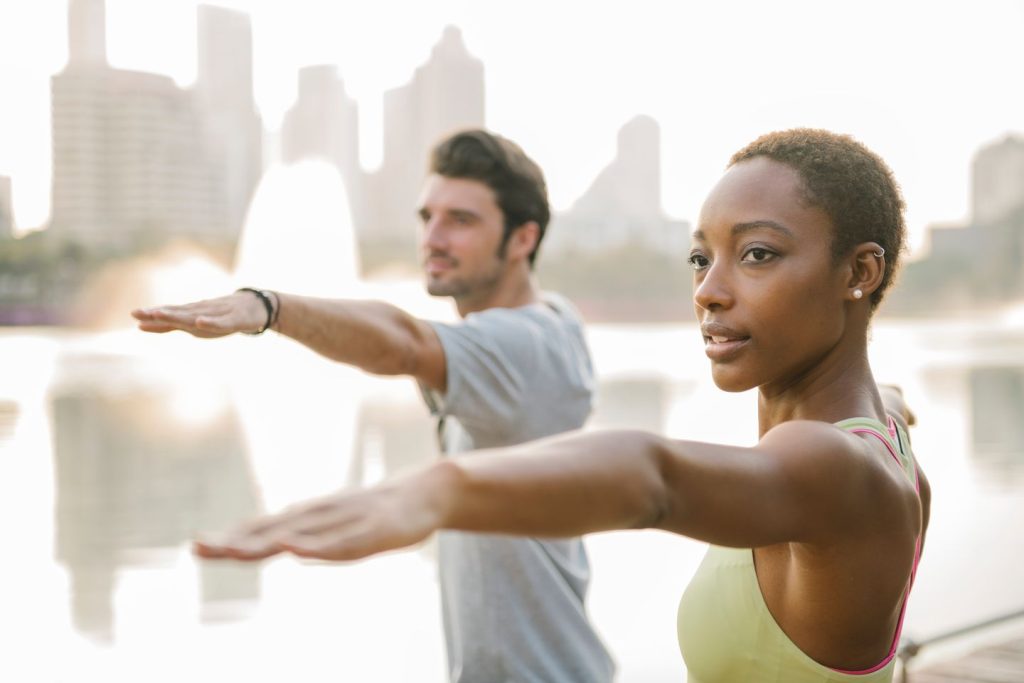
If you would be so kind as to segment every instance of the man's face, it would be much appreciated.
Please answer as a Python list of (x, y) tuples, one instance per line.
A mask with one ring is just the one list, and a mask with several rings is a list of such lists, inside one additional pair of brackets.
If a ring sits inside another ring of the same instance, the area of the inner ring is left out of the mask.
[(424, 266), (428, 293), (437, 296), (450, 296), (456, 299), (481, 296), (498, 285), (506, 267), (502, 246), (504, 227), (504, 215), (497, 203), (494, 192), (483, 182), (462, 178), (453, 178), (432, 174), (426, 179), (420, 200), (418, 212), (421, 221), (420, 254)]

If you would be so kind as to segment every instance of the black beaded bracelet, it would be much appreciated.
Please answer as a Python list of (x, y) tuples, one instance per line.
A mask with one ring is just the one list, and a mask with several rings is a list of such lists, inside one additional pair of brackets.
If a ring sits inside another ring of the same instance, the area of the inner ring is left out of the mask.
[(245, 332), (245, 334), (254, 335), (258, 335), (262, 334), (269, 329), (275, 320), (275, 308), (268, 291), (247, 287), (242, 287), (235, 292), (249, 292), (255, 295), (262, 303), (266, 310), (267, 316), (265, 324), (257, 331), (253, 332)]

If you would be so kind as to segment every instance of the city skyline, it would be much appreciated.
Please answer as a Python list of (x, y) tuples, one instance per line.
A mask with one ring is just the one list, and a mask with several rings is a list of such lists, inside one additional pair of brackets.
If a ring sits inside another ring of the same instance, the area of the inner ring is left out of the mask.
[[(912, 242), (921, 243), (926, 225), (970, 220), (970, 166), (977, 149), (1024, 128), (1024, 95), (1009, 87), (1023, 64), (1018, 35), (1024, 23), (1024, 2), (995, 2), (973, 9), (946, 6), (861, 4), (848, 16), (805, 3), (785, 3), (770, 10), (748, 3), (727, 3), (725, 8), (680, 7), (659, 1), (631, 4), (629, 14), (571, 3), (544, 11), (534, 2), (496, 23), (465, 2), (441, 2), (431, 9), (391, 1), (355, 18), (326, 3), (304, 0), (285, 7), (235, 0), (213, 4), (249, 12), (254, 26), (254, 86), (257, 107), (269, 129), (276, 131), (296, 95), (298, 67), (331, 62), (358, 106), (363, 168), (373, 170), (373, 156), (382, 156), (383, 92), (405, 84), (449, 23), (460, 27), (469, 51), (485, 64), (487, 126), (521, 143), (546, 168), (554, 209), (565, 212), (616, 154), (616, 131), (639, 113), (649, 115), (661, 124), (662, 196), (667, 215), (691, 221), (731, 152), (763, 131), (795, 125), (818, 125), (855, 134), (890, 162), (907, 195)], [(58, 72), (66, 59), (63, 1), (48, 0), (2, 20), (0, 83), (18, 105), (0, 117), (0, 175), (12, 176), (16, 221), (21, 231), (46, 221), (49, 141), (40, 132), (40, 78)], [(182, 86), (195, 79), (194, 28), (182, 27), (184, 19), (194, 22), (196, 2), (108, 2), (107, 28), (112, 66), (170, 74)], [(833, 31), (840, 20), (846, 31)]]
[(68, 19), (68, 64), (51, 78), (53, 171), (50, 231), (92, 245), (115, 244), (167, 234), (234, 242), (240, 233), (256, 183), (263, 173), (263, 129), (253, 102), (251, 29), (247, 14), (210, 6), (199, 6), (196, 18), (198, 75), (194, 87), (180, 88), (166, 75), (112, 68), (107, 61), (105, 0), (71, 0)]

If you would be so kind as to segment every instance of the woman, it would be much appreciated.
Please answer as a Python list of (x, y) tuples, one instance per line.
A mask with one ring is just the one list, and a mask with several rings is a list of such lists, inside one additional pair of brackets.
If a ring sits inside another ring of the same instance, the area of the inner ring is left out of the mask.
[(279, 553), (347, 561), (417, 542), (439, 529), (565, 537), (606, 529), (661, 528), (713, 544), (680, 603), (678, 632), (691, 681), (891, 681), (900, 626), (928, 518), (929, 486), (913, 460), (897, 395), (892, 395), (888, 413), (867, 361), (868, 322), (892, 279), (904, 238), (903, 203), (890, 171), (877, 156), (849, 137), (804, 128), (766, 135), (736, 154), (703, 205), (689, 260), (695, 270), (695, 307), (716, 385), (730, 392), (758, 387), (760, 439), (752, 448), (673, 440), (642, 432), (578, 433), (436, 464), (369, 490), (339, 493), (254, 523), (222, 540), (196, 543), (202, 556), (258, 559)]

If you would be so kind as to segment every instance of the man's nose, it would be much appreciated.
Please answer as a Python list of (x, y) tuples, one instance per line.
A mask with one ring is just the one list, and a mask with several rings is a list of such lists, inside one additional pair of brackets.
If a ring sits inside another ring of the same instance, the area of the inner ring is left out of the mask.
[(431, 218), (423, 224), (421, 240), (422, 244), (426, 249), (444, 251), (447, 245), (447, 232), (442, 221), (437, 218)]

